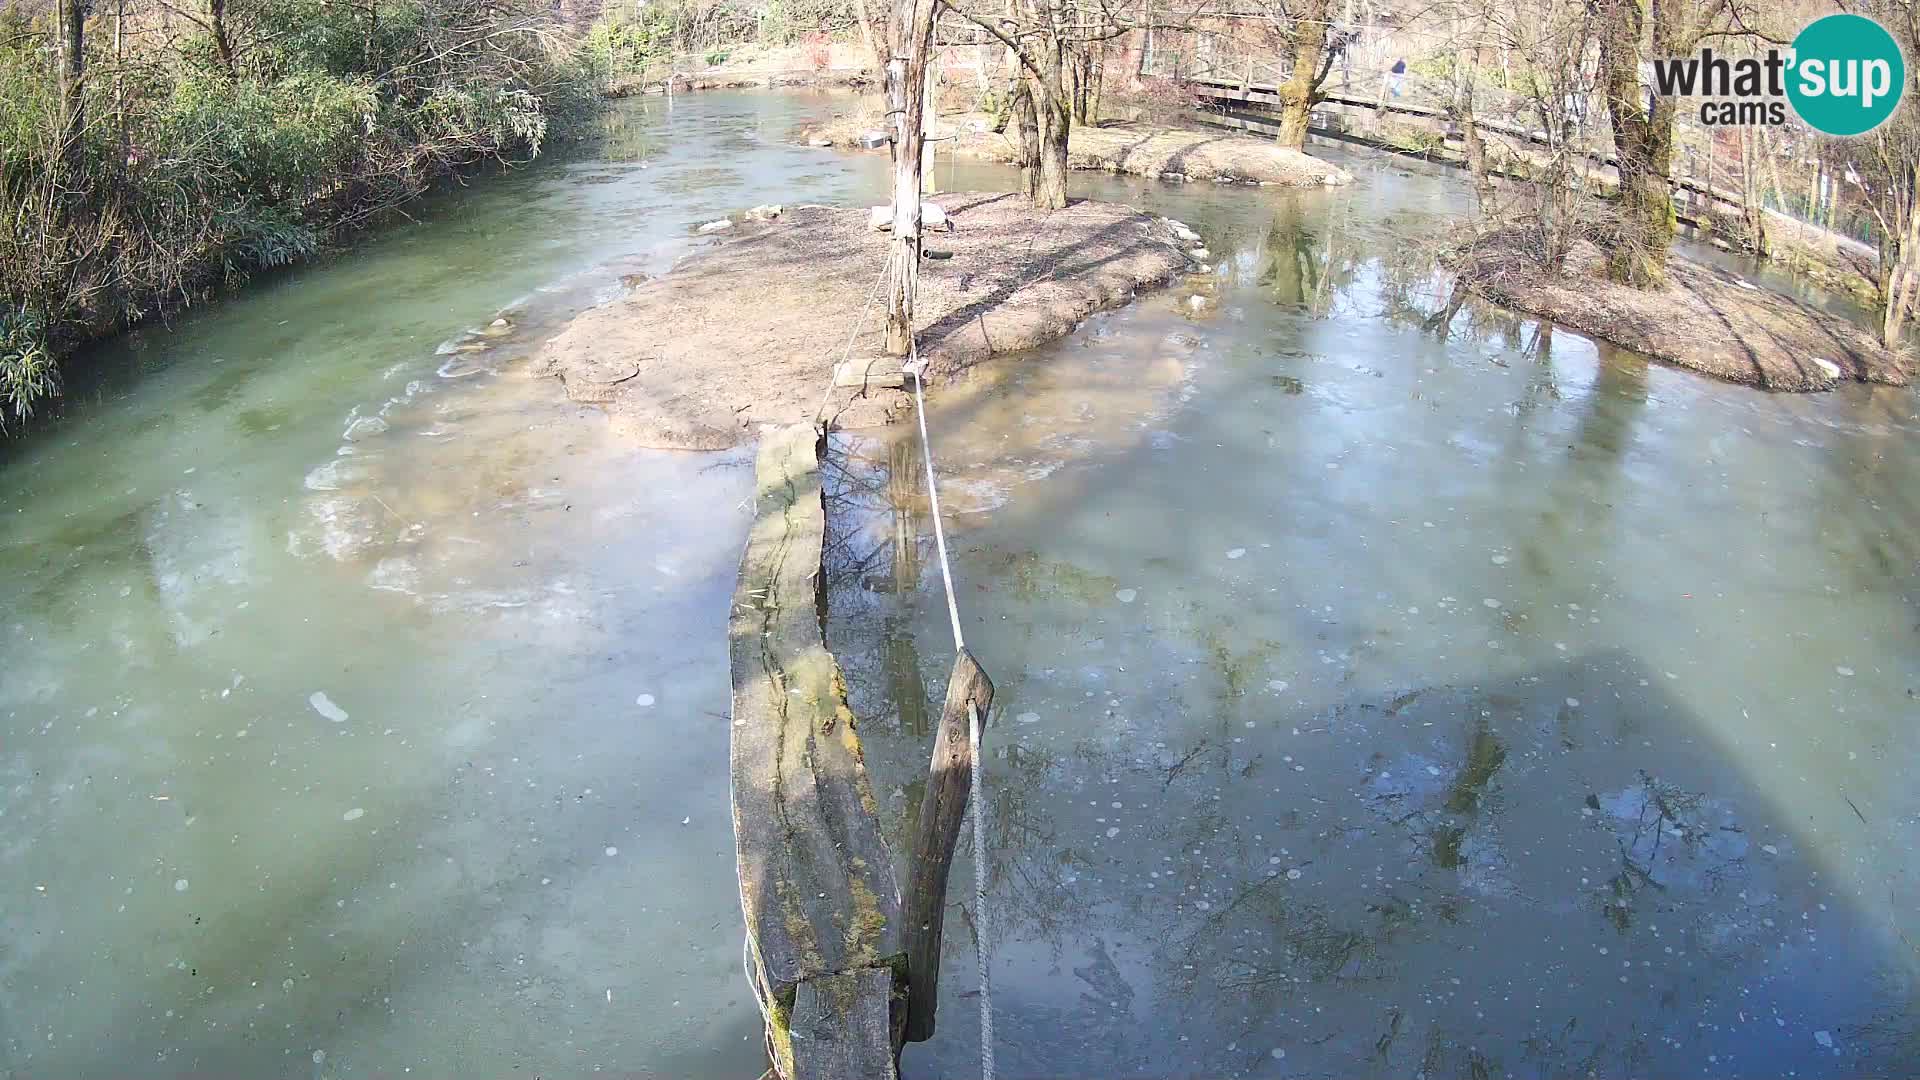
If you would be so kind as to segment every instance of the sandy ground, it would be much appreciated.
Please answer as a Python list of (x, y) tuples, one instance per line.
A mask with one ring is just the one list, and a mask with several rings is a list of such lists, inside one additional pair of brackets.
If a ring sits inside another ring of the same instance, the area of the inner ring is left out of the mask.
[[(1198, 131), (1134, 123), (1111, 123), (1097, 128), (1075, 127), (1069, 136), (1068, 163), (1071, 169), (1122, 173), (1172, 180), (1221, 180), (1295, 187), (1314, 187), (1350, 183), (1353, 177), (1335, 165), (1296, 151), (1282, 149), (1269, 140), (1214, 131)], [(991, 120), (982, 113), (942, 117), (930, 126), (938, 139), (935, 152), (1001, 162), (1016, 161), (1017, 140), (991, 131)], [(881, 127), (880, 116), (865, 105), (842, 113), (829, 122), (801, 131), (800, 141), (816, 145), (826, 140), (836, 147), (855, 148), (861, 133)]]
[[(1736, 275), (1672, 255), (1666, 286), (1657, 290), (1637, 290), (1603, 280), (1600, 252), (1590, 244), (1576, 250), (1563, 277), (1550, 274), (1518, 249), (1516, 236), (1496, 232), (1451, 259), (1469, 290), (1504, 306), (1542, 316), (1606, 341), (1724, 380), (1776, 391), (1828, 390), (1843, 378), (1905, 386), (1912, 379), (1913, 358), (1883, 348), (1871, 334), (1852, 324), (1779, 293), (1746, 285)], [(1839, 370), (1837, 374), (1816, 361), (1825, 360)]]
[[(868, 210), (792, 207), (771, 223), (743, 220), (661, 279), (641, 283), (626, 297), (580, 314), (540, 350), (535, 369), (560, 378), (572, 400), (605, 404), (617, 427), (643, 446), (720, 450), (752, 437), (760, 425), (812, 420), (863, 311), (851, 352), (856, 361), (880, 357), (884, 342), (883, 297), (866, 306), (886, 257), (887, 234), (868, 229)], [(952, 257), (922, 261), (915, 325), (933, 386), (992, 355), (1028, 348), (1065, 334), (1093, 311), (1126, 302), (1141, 288), (1164, 283), (1193, 267), (1166, 221), (1127, 206), (1083, 201), (1051, 214), (1035, 214), (1016, 194), (956, 193), (937, 197), (956, 227), (930, 234), (925, 247)], [(911, 399), (898, 389), (834, 390), (826, 414), (845, 427), (885, 423)], [(897, 361), (880, 361), (874, 368), (897, 370)]]

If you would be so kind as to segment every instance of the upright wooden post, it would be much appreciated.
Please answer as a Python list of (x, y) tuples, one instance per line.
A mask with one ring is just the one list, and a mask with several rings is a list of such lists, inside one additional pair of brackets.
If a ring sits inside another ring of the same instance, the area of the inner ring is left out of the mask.
[(923, 144), (924, 88), (936, 0), (898, 0), (894, 22), (894, 50), (886, 69), (886, 101), (893, 124), (893, 218), (890, 263), (887, 332), (887, 350), (891, 355), (906, 356), (911, 346), (912, 306), (920, 253), (922, 150)]
[(969, 735), (969, 702), (984, 722), (993, 700), (994, 686), (970, 652), (962, 647), (955, 662), (935, 740), (928, 780), (920, 807), (907, 892), (905, 945), (908, 953), (908, 1006), (905, 1040), (925, 1041), (934, 1035), (943, 926), (949, 872), (971, 788), (973, 756)]

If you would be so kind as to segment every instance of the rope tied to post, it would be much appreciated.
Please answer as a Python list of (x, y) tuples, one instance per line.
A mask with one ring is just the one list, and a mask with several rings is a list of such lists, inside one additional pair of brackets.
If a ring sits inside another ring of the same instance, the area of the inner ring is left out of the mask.
[[(970, 696), (966, 702), (970, 767), (970, 813), (974, 851), (974, 919), (981, 1040), (982, 1080), (994, 1080), (993, 1026), (987, 904), (988, 883), (983, 762), (981, 747), (982, 718), (975, 701)], [(965, 655), (965, 643), (939, 502), (933, 452), (927, 426), (923, 389), (925, 361), (917, 352), (917, 339), (909, 334), (909, 358), (902, 369), (910, 375), (914, 390), (917, 424), (921, 441), (938, 558), (956, 653)]]
[[(981, 1080), (992, 1080), (995, 1073), (987, 905), (988, 886), (986, 816), (981, 741), (986, 714), (991, 712), (993, 683), (966, 648), (938, 495), (936, 467), (927, 425), (924, 392), (925, 359), (919, 354), (910, 314), (918, 282), (917, 258), (900, 267), (891, 257), (882, 264), (849, 335), (814, 418), (814, 429), (823, 435), (831, 424), (826, 415), (841, 365), (847, 365), (881, 287), (904, 288), (906, 360), (901, 365), (903, 379), (911, 378), (937, 553), (956, 656), (942, 722), (935, 742), (933, 770), (922, 805), (913, 863), (914, 882), (909, 894), (909, 939), (907, 1040), (923, 1041), (933, 1034), (948, 873), (964, 815), (970, 816), (974, 853), (974, 919), (981, 1039)], [(743, 948), (743, 960), (765, 1019), (770, 1006), (764, 988), (755, 982), (750, 950)], [(958, 768), (962, 752), (967, 756), (966, 769)]]

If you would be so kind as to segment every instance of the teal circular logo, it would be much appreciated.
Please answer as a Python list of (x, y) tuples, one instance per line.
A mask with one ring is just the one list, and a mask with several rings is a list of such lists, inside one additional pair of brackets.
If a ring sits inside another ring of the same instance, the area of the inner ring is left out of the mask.
[(1787, 95), (1796, 113), (1813, 129), (1832, 136), (1852, 136), (1867, 133), (1885, 121), (1898, 105), (1907, 80), (1904, 60), (1896, 41), (1884, 28), (1869, 18), (1851, 14), (1834, 14), (1816, 20), (1803, 29), (1793, 42), (1793, 57), (1787, 81)]

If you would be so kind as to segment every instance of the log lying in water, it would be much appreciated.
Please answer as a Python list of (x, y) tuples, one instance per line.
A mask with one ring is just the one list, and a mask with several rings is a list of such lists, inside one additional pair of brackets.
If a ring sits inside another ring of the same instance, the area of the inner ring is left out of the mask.
[(732, 681), (731, 787), (741, 900), (757, 987), (765, 1000), (774, 1065), (783, 1078), (892, 1078), (905, 978), (899, 897), (840, 671), (822, 637), (818, 588), (824, 533), (818, 434), (807, 424), (770, 431), (762, 440), (757, 467), (756, 517), (743, 558), (729, 626)]

